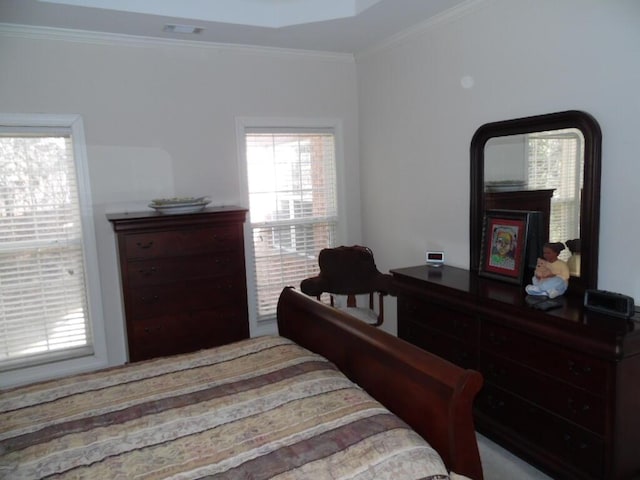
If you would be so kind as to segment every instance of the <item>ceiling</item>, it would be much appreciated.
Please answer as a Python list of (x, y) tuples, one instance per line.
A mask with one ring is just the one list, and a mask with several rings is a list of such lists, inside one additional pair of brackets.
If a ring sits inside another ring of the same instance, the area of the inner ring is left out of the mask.
[[(176, 39), (217, 44), (229, 44), (354, 54), (370, 49), (402, 33), (413, 29), (439, 16), (477, 0), (0, 0), (0, 23), (87, 31), (108, 34), (115, 34), (166, 39)], [(200, 34), (179, 33), (183, 26), (193, 26), (201, 29)], [(166, 24), (178, 25), (177, 32), (163, 31)]]

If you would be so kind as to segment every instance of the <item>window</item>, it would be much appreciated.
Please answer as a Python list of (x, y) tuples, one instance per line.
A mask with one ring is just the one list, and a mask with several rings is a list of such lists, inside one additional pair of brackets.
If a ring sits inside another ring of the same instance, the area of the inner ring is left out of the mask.
[[(97, 277), (95, 246), (91, 213), (85, 200), (89, 198), (81, 119), (71, 116), (0, 116), (0, 370), (16, 373), (17, 369), (30, 368), (29, 374), (41, 378), (34, 366), (57, 362), (61, 370), (48, 368), (49, 374), (66, 373), (65, 368), (74, 369), (69, 361), (82, 357), (84, 367), (93, 365), (85, 359), (91, 356), (103, 363), (105, 350), (102, 330), (101, 307)], [(22, 371), (20, 379), (28, 380)], [(64, 368), (59, 362), (67, 362)]]
[(254, 314), (258, 323), (275, 319), (277, 300), (282, 289), (286, 286), (298, 286), (303, 279), (318, 273), (317, 255), (322, 248), (336, 246), (338, 219), (336, 166), (336, 137), (333, 129), (321, 128), (244, 128), (244, 149), (250, 216), (251, 240), (255, 287)]
[(528, 135), (528, 183), (530, 188), (553, 188), (554, 192), (551, 203), (550, 226), (550, 242), (561, 242), (580, 237), (580, 207), (582, 183), (584, 139), (581, 131), (577, 129), (567, 129), (532, 134)]

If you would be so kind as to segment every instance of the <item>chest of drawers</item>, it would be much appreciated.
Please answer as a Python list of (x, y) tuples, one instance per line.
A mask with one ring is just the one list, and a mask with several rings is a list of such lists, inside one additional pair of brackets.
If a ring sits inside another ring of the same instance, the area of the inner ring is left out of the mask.
[(116, 233), (125, 313), (129, 361), (137, 361), (154, 357), (186, 352), (233, 342), (249, 336), (243, 230), (246, 210), (235, 207), (220, 207), (183, 215), (166, 215), (150, 212), (107, 215)]
[(563, 298), (564, 306), (556, 311), (542, 312), (528, 307), (521, 287), (478, 277), (468, 271), (446, 266), (440, 269), (419, 266), (392, 270), (398, 294), (398, 333), (400, 337), (462, 366), (479, 370), (486, 380), (475, 406), (475, 421), (479, 431), (558, 478), (575, 479), (640, 479), (640, 323), (637, 318), (626, 320), (584, 312), (579, 298)]

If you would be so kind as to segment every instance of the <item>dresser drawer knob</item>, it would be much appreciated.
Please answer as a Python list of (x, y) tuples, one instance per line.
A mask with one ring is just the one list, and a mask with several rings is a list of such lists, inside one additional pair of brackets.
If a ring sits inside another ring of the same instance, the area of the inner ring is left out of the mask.
[(589, 411), (590, 409), (590, 405), (585, 403), (580, 407), (578, 407), (576, 403), (577, 403), (573, 398), (569, 397), (567, 401), (568, 407), (570, 411), (574, 414), (585, 413)]
[(157, 270), (156, 267), (151, 267), (147, 269), (139, 269), (139, 274), (146, 277), (153, 275)]
[(142, 242), (137, 242), (136, 244), (139, 248), (144, 249), (148, 249), (152, 247), (154, 242), (153, 241), (149, 241), (144, 243)]
[(506, 375), (506, 371), (504, 367), (499, 367), (494, 364), (495, 363), (490, 363), (488, 366), (488, 372), (493, 378), (503, 377)]
[(490, 332), (488, 336), (489, 337), (489, 341), (494, 345), (499, 346), (505, 344), (507, 340), (507, 338), (503, 335), (496, 334), (495, 332)]
[(459, 330), (464, 329), (462, 330), (466, 330), (470, 327), (469, 326), (467, 322), (463, 320), (455, 319), (453, 323), (454, 327), (454, 329)]
[(583, 375), (587, 375), (591, 373), (591, 367), (587, 365), (582, 367), (579, 367), (574, 361), (570, 360), (568, 362), (568, 367), (570, 372), (574, 375), (579, 376)]
[(489, 407), (495, 410), (502, 408), (505, 404), (503, 400), (497, 399), (492, 395), (488, 395), (490, 396), (487, 396), (487, 403)]
[(412, 303), (408, 303), (404, 305), (406, 309), (410, 314), (414, 314), (418, 312), (418, 308), (413, 304)]
[(461, 362), (466, 362), (470, 357), (470, 355), (468, 351), (464, 350), (456, 350), (455, 355)]
[(578, 439), (574, 439), (572, 435), (568, 433), (565, 433), (563, 437), (563, 438), (568, 449), (575, 450), (582, 450), (586, 449), (588, 446), (587, 442), (576, 440)]
[(141, 301), (147, 303), (156, 302), (158, 301), (160, 297), (156, 294), (149, 296), (143, 296), (141, 297)]

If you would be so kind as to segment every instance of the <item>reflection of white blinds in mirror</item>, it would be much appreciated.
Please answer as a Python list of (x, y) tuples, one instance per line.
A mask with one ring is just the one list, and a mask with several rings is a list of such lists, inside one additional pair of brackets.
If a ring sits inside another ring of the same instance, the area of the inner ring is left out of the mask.
[(527, 147), (528, 151), (528, 184), (531, 189), (554, 189), (551, 205), (549, 240), (553, 242), (561, 242), (580, 237), (580, 203), (583, 180), (584, 148), (584, 141), (582, 133), (577, 129), (567, 129), (548, 132), (539, 132), (528, 135)]

